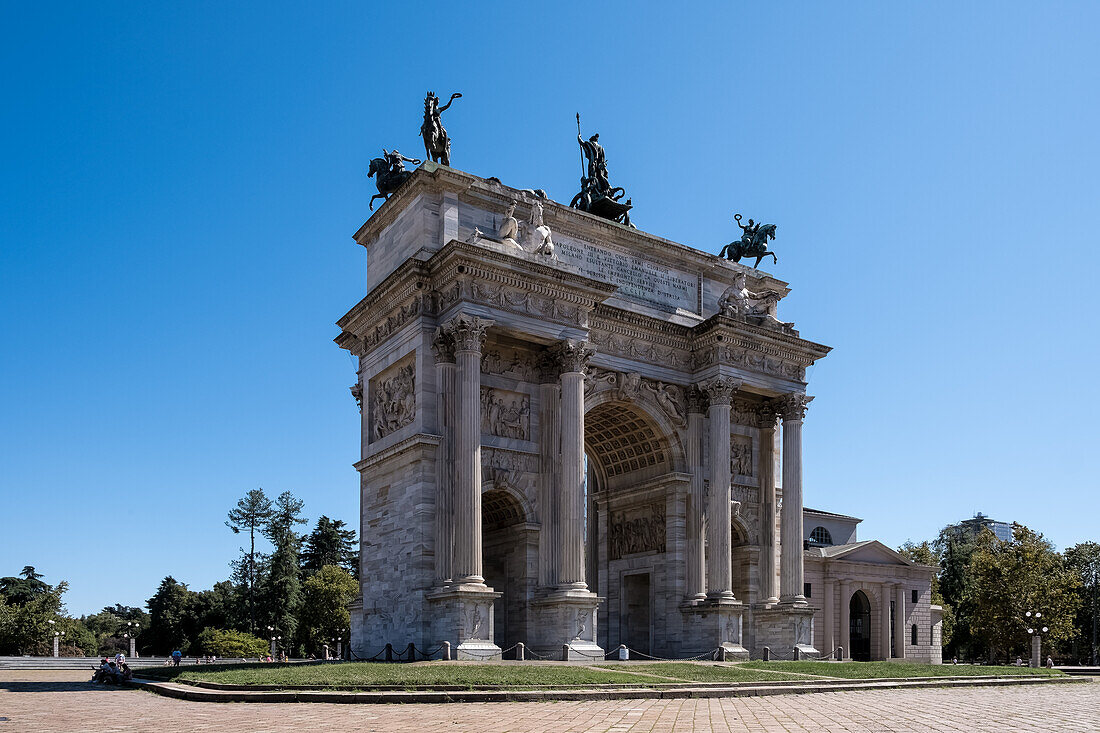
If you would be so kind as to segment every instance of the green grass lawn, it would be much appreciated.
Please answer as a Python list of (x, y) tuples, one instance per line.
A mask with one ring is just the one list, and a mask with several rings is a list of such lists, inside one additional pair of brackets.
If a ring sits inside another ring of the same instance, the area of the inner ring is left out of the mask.
[(410, 687), (444, 685), (470, 686), (475, 685), (493, 685), (507, 687), (616, 684), (635, 684), (650, 685), (661, 682), (652, 678), (611, 670), (602, 671), (584, 667), (557, 665), (508, 665), (429, 663), (417, 665), (356, 662), (335, 664), (269, 664), (141, 669), (136, 676), (150, 679), (210, 682), (245, 685), (323, 685), (348, 686), (365, 689), (383, 685), (393, 685)]
[[(601, 668), (615, 669), (696, 682), (741, 682), (805, 680), (805, 677), (787, 674), (777, 671), (746, 667), (742, 665), (731, 666), (727, 665), (680, 663), (662, 663), (621, 665), (601, 664)], [(651, 681), (661, 683), (660, 679)]]
[(1041, 668), (1034, 669), (1027, 667), (1003, 666), (941, 665), (896, 662), (869, 662), (779, 661), (770, 662), (754, 661), (740, 665), (746, 668), (780, 672), (784, 671), (849, 679), (897, 678), (952, 676), (1013, 675), (1033, 675), (1060, 676), (1063, 672)]

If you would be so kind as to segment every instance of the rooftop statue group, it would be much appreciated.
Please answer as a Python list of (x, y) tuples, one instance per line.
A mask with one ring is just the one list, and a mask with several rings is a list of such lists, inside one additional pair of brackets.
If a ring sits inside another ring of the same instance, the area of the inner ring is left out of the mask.
[[(605, 151), (600, 143), (598, 132), (585, 140), (581, 133), (579, 112), (577, 123), (582, 166), (581, 189), (572, 199), (570, 207), (634, 228), (629, 215), (633, 203), (629, 198), (624, 201), (625, 189), (610, 185)], [(428, 91), (424, 103), (424, 117), (420, 132), (424, 144), (426, 158), (446, 166), (450, 165), (451, 140), (442, 123), (442, 115), (461, 94), (457, 92), (451, 95), (447, 103), (440, 106), (438, 96)], [(519, 237), (520, 224), (514, 217), (517, 202), (513, 201), (498, 234), (501, 242), (513, 244), (527, 251), (553, 255), (550, 231), (542, 221), (542, 205), (538, 201), (532, 206), (530, 219), (524, 237)], [(739, 212), (734, 219), (743, 232), (740, 238), (721, 248), (719, 256), (737, 262), (744, 258), (756, 257), (753, 269), (757, 268), (764, 257), (771, 256), (777, 265), (777, 256), (768, 249), (768, 241), (775, 239), (776, 225), (756, 223), (751, 217), (746, 225), (741, 223), (742, 217)], [(378, 193), (370, 198), (369, 207), (373, 212), (373, 203), (377, 198), (388, 199), (413, 173), (405, 169), (405, 163), (420, 165), (423, 161), (405, 156), (396, 150), (390, 151), (383, 149), (383, 157), (370, 160), (368, 176), (376, 179)], [(538, 198), (545, 198), (545, 192), (538, 190), (531, 192)], [(483, 236), (479, 230), (473, 234), (473, 240)]]

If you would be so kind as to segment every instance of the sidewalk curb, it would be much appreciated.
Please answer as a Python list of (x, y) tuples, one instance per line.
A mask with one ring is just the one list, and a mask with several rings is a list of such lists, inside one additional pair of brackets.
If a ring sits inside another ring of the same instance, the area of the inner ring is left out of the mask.
[(917, 689), (1048, 684), (1090, 684), (1089, 679), (1068, 677), (983, 677), (978, 679), (858, 680), (799, 682), (778, 685), (774, 683), (688, 684), (658, 689), (652, 687), (524, 690), (371, 691), (365, 692), (279, 689), (275, 690), (212, 689), (190, 685), (135, 679), (127, 686), (182, 700), (202, 702), (301, 703), (380, 704), (406, 704), (484, 702), (535, 702), (637, 699), (671, 699), (741, 697), (867, 690)]

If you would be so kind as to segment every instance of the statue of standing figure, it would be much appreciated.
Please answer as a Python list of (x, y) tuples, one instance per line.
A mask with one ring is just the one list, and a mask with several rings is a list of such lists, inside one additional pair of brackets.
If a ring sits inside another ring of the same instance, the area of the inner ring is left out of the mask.
[(629, 215), (632, 204), (629, 198), (624, 202), (620, 201), (626, 193), (622, 187), (612, 187), (609, 181), (605, 150), (599, 142), (599, 133), (594, 134), (586, 141), (580, 133), (580, 118), (578, 113), (577, 117), (578, 131), (577, 139), (582, 153), (582, 160), (587, 158), (587, 174), (581, 177), (581, 190), (572, 200), (571, 207), (632, 227)]
[(456, 98), (461, 98), (462, 94), (457, 92), (451, 95), (448, 103), (440, 107), (438, 98), (434, 93), (429, 91), (426, 96), (424, 104), (424, 119), (420, 133), (423, 138), (427, 158), (435, 162), (439, 162), (446, 166), (450, 166), (450, 154), (451, 142), (446, 130), (442, 125), (441, 114), (448, 109)]

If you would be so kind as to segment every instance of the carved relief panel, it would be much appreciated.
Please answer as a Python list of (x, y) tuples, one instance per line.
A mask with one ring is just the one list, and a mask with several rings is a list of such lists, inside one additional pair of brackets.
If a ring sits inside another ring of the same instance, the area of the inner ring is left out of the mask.
[(483, 433), (500, 437), (523, 440), (530, 440), (530, 397), (526, 394), (501, 389), (481, 387), (481, 428)]
[(730, 451), (731, 463), (731, 473), (734, 477), (741, 476), (752, 478), (756, 476), (753, 458), (753, 442), (751, 437), (736, 434), (731, 436), (731, 447)]
[(382, 372), (369, 381), (370, 407), (370, 441), (374, 442), (413, 422), (416, 410), (415, 383), (416, 377), (413, 355), (410, 355)]
[(663, 503), (658, 502), (617, 511), (611, 511), (609, 518), (609, 558), (613, 560), (620, 559), (626, 555), (652, 551), (664, 552), (666, 547), (665, 507)]

